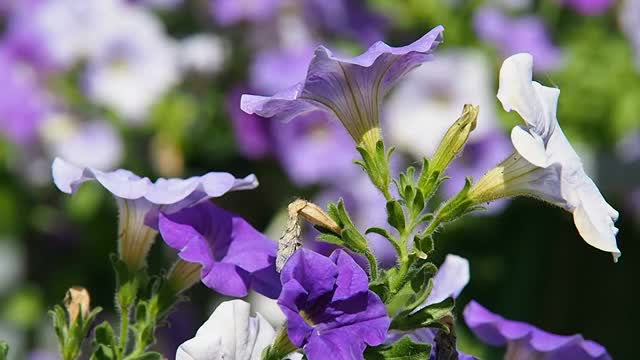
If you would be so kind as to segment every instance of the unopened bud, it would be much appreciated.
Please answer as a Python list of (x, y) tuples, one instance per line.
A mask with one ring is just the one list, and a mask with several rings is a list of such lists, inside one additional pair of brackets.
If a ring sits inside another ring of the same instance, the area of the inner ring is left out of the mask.
[(470, 134), (475, 128), (479, 111), (479, 107), (465, 103), (462, 114), (458, 120), (449, 128), (439, 145), (433, 157), (431, 164), (431, 171), (437, 171), (441, 173), (445, 170), (458, 153), (462, 150), (468, 139)]
[(181, 259), (178, 259), (169, 272), (167, 277), (167, 281), (173, 290), (177, 294), (184, 292), (199, 282), (201, 278), (202, 265), (195, 263), (185, 261)]
[(71, 287), (67, 292), (64, 299), (64, 304), (69, 315), (70, 324), (74, 324), (76, 321), (79, 315), (81, 315), (83, 319), (87, 319), (90, 311), (90, 296), (88, 292), (85, 288), (81, 287)]

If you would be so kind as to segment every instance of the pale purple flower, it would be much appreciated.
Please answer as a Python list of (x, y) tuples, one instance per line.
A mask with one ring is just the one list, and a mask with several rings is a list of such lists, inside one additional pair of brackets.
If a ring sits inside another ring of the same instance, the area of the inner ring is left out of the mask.
[(264, 295), (275, 298), (280, 294), (279, 277), (275, 268), (275, 258), (277, 250), (276, 242), (271, 240), (256, 230), (247, 222), (239, 216), (224, 210), (208, 202), (204, 202), (171, 214), (160, 213), (159, 217), (158, 228), (165, 242), (174, 249), (179, 250), (178, 256), (188, 262), (197, 263), (202, 266), (201, 277), (203, 283), (215, 291), (228, 296), (245, 297), (251, 288)]
[(52, 164), (53, 180), (60, 191), (70, 194), (74, 193), (84, 182), (96, 180), (115, 196), (119, 211), (119, 250), (121, 258), (132, 268), (138, 268), (144, 265), (146, 256), (155, 238), (159, 211), (170, 214), (213, 197), (219, 197), (230, 191), (252, 189), (258, 185), (257, 179), (252, 174), (240, 180), (227, 172), (211, 172), (201, 176), (196, 176), (185, 179), (171, 178), (160, 178), (153, 183), (148, 177), (142, 178), (127, 170), (121, 169), (108, 172), (86, 167), (79, 167), (57, 157)]
[(240, 109), (239, 104), (243, 88), (236, 88), (227, 95), (225, 102), (225, 108), (231, 121), (237, 146), (240, 153), (250, 159), (261, 159), (271, 154), (273, 150), (273, 141), (270, 129), (270, 119), (266, 119), (256, 115), (246, 113)]
[(573, 9), (579, 13), (583, 15), (600, 15), (606, 12), (614, 5), (615, 1), (613, 0), (564, 0), (565, 4)]
[(472, 104), (480, 107), (476, 128), (471, 133), (469, 142), (479, 141), (497, 128), (496, 101), (493, 81), (494, 75), (493, 68), (488, 58), (478, 51), (458, 48), (439, 51), (437, 56), (434, 60), (410, 73), (394, 90), (390, 95), (384, 106), (384, 131), (393, 146), (409, 153), (418, 160), (422, 160), (425, 156), (432, 157), (444, 135), (459, 117), (465, 104)]
[(173, 9), (179, 6), (183, 3), (183, 0), (124, 0), (133, 4), (137, 4), (149, 7), (158, 9), (167, 10)]
[(510, 18), (496, 8), (485, 7), (479, 9), (474, 16), (474, 27), (479, 38), (494, 45), (504, 58), (522, 52), (531, 53), (536, 59), (538, 71), (550, 71), (557, 70), (562, 64), (562, 54), (560, 49), (554, 45), (544, 23), (540, 18), (533, 16)]
[(336, 183), (344, 180), (360, 171), (353, 163), (358, 156), (348, 133), (337, 123), (329, 119), (325, 112), (315, 111), (300, 116), (295, 122), (288, 124), (283, 124), (279, 122), (272, 122), (272, 135), (274, 140), (275, 152), (285, 170), (294, 183), (302, 186), (320, 183)]
[(90, 100), (113, 109), (127, 121), (134, 123), (144, 122), (152, 106), (178, 82), (180, 66), (176, 45), (166, 32), (161, 22), (147, 9), (128, 5), (120, 11), (104, 44), (93, 52), (84, 75), (84, 87)]
[(368, 4), (366, 0), (336, 0), (332, 1), (320, 0), (305, 0), (304, 2), (306, 21), (324, 30), (341, 37), (348, 37), (354, 39), (367, 46), (382, 38), (389, 21), (384, 16), (369, 9)]
[(62, 113), (54, 116), (50, 116), (40, 129), (40, 138), (50, 158), (60, 157), (74, 164), (81, 166), (105, 170), (116, 167), (122, 161), (124, 148), (120, 135), (115, 127), (108, 121), (101, 119), (86, 121), (80, 121), (67, 114)]
[(211, 15), (219, 25), (225, 26), (232, 25), (236, 23), (244, 21), (255, 22), (261, 22), (269, 20), (276, 16), (279, 10), (283, 4), (283, 0), (245, 0), (241, 1), (235, 0), (209, 0), (209, 6)]
[(22, 145), (27, 145), (37, 140), (38, 130), (51, 108), (51, 101), (40, 87), (38, 80), (28, 66), (23, 65), (16, 61), (0, 48), (0, 82), (2, 86), (0, 93), (0, 136), (5, 137), (15, 144)]
[(384, 96), (403, 75), (431, 58), (431, 53), (442, 40), (443, 27), (437, 27), (410, 45), (394, 48), (382, 42), (375, 43), (364, 53), (354, 58), (345, 58), (337, 56), (323, 46), (318, 47), (308, 69), (306, 79), (299, 83), (270, 97), (243, 95), (241, 102), (241, 108), (248, 113), (268, 117), (275, 117), (281, 120), (289, 120), (306, 113), (318, 110), (327, 112), (331, 118), (339, 120), (357, 143), (365, 142), (368, 147), (374, 146), (379, 136), (379, 106)]
[(187, 37), (181, 40), (177, 52), (179, 58), (180, 66), (182, 71), (193, 71), (201, 73), (210, 74), (217, 73), (222, 70), (226, 58), (230, 50), (228, 45), (224, 39), (213, 34), (199, 33)]
[(291, 87), (297, 83), (306, 76), (308, 65), (313, 56), (314, 48), (308, 45), (301, 45), (297, 44), (295, 47), (283, 48), (272, 48), (261, 51), (256, 54), (250, 67), (250, 82), (252, 90), (262, 93), (274, 93), (282, 89)]
[(328, 258), (309, 250), (300, 249), (287, 262), (281, 274), (283, 288), (278, 303), (288, 319), (287, 325), (288, 335), (292, 343), (302, 348), (309, 360), (325, 359), (327, 353), (331, 353), (333, 359), (342, 360), (363, 359), (363, 353), (367, 345), (376, 346), (384, 341), (390, 322), (385, 306), (378, 296), (368, 289), (368, 277), (362, 268), (344, 251), (338, 249)]
[(550, 333), (524, 322), (511, 321), (491, 312), (476, 302), (472, 301), (464, 308), (464, 319), (468, 326), (481, 341), (494, 346), (507, 346), (507, 353), (504, 359), (517, 360), (539, 359), (552, 360), (610, 360), (611, 357), (603, 346), (592, 341), (586, 340), (580, 335), (563, 336)]
[(30, 351), (26, 356), (26, 360), (59, 360), (60, 358), (59, 354), (55, 352), (51, 351), (43, 350), (37, 350), (33, 351)]

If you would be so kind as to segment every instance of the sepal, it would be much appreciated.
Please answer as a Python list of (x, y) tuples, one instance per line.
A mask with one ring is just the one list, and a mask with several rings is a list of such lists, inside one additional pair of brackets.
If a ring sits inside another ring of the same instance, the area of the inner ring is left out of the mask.
[(453, 298), (448, 298), (439, 303), (429, 305), (413, 313), (411, 312), (403, 312), (394, 317), (391, 323), (390, 329), (405, 331), (429, 327), (447, 331), (450, 329), (442, 320), (451, 315), (455, 304)]

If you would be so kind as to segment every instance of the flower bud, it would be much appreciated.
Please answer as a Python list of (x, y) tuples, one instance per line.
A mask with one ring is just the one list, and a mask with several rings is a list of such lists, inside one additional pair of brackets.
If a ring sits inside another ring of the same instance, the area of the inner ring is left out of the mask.
[(90, 296), (88, 292), (85, 288), (79, 287), (71, 287), (67, 292), (64, 299), (64, 304), (67, 311), (69, 315), (69, 324), (74, 324), (76, 321), (79, 315), (81, 315), (81, 318), (85, 320), (87, 319), (90, 311)]
[(167, 281), (172, 290), (177, 294), (184, 292), (199, 282), (202, 268), (202, 265), (195, 263), (185, 261), (181, 259), (178, 259), (171, 268), (167, 277)]
[(431, 164), (431, 171), (437, 171), (441, 174), (455, 157), (462, 149), (466, 143), (470, 134), (475, 128), (479, 111), (479, 107), (468, 104), (465, 104), (461, 116), (448, 130), (441, 141), (433, 157)]

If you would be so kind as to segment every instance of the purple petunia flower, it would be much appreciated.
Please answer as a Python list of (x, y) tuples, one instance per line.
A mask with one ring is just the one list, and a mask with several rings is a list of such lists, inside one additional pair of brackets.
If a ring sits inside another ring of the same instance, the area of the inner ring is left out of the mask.
[(227, 26), (243, 21), (259, 22), (269, 20), (275, 16), (283, 4), (283, 0), (250, 0), (246, 1), (230, 0), (210, 0), (210, 12), (215, 21), (220, 25)]
[(248, 114), (242, 111), (238, 106), (242, 91), (241, 87), (233, 90), (227, 95), (225, 103), (225, 108), (230, 117), (234, 132), (235, 139), (239, 152), (250, 159), (260, 159), (270, 155), (273, 149), (273, 143), (269, 129), (270, 125), (267, 119), (252, 114)]
[(363, 353), (367, 345), (376, 346), (384, 341), (390, 322), (385, 306), (379, 297), (368, 289), (368, 276), (345, 251), (337, 250), (328, 258), (309, 250), (301, 249), (288, 260), (281, 274), (282, 290), (278, 303), (288, 319), (287, 325), (288, 335), (293, 344), (303, 348), (309, 360), (325, 359), (327, 354), (331, 354), (333, 359), (363, 359)]
[(279, 122), (272, 122), (272, 134), (274, 139), (276, 154), (290, 178), (297, 184), (302, 186), (320, 183), (336, 183), (358, 173), (359, 169), (352, 162), (358, 155), (347, 132), (337, 123), (328, 119), (325, 112), (315, 111), (301, 116), (293, 124), (283, 124)]
[(201, 176), (195, 176), (187, 179), (169, 178), (159, 178), (155, 183), (146, 177), (142, 178), (127, 170), (122, 169), (106, 172), (91, 168), (76, 166), (56, 157), (52, 166), (52, 175), (58, 189), (72, 195), (84, 182), (95, 180), (115, 196), (119, 210), (119, 249), (120, 257), (131, 269), (138, 269), (145, 264), (147, 254), (155, 238), (159, 211), (168, 214), (176, 212), (212, 197), (219, 197), (230, 191), (252, 189), (258, 186), (257, 178), (252, 174), (240, 180), (227, 172), (211, 172)]
[(266, 117), (276, 117), (282, 120), (289, 120), (303, 114), (318, 110), (328, 113), (330, 117), (339, 120), (358, 144), (362, 142), (369, 148), (373, 147), (380, 137), (379, 122), (379, 106), (384, 96), (395, 83), (409, 71), (431, 58), (431, 53), (442, 41), (443, 29), (440, 25), (412, 44), (402, 47), (391, 47), (382, 42), (375, 43), (364, 53), (354, 58), (345, 58), (337, 56), (323, 46), (317, 48), (309, 66), (306, 78), (303, 82), (270, 97), (243, 95), (240, 106), (245, 112)]
[(550, 71), (558, 69), (562, 64), (562, 51), (554, 45), (546, 28), (541, 19), (534, 16), (515, 18), (510, 18), (497, 8), (485, 7), (478, 10), (474, 17), (474, 27), (479, 38), (492, 44), (496, 47), (504, 58), (520, 52), (527, 52), (533, 55), (536, 61), (538, 71)]
[(280, 294), (280, 287), (279, 277), (275, 269), (276, 243), (267, 238), (239, 216), (224, 210), (207, 201), (172, 214), (159, 214), (158, 228), (165, 242), (173, 248), (179, 250), (178, 256), (188, 262), (197, 263), (202, 266), (201, 279), (204, 284), (222, 294), (230, 296), (243, 297), (247, 295), (250, 288), (268, 297), (275, 298)]
[(610, 9), (614, 4), (614, 0), (565, 0), (565, 4), (573, 9), (579, 13), (583, 15), (599, 15), (604, 13)]
[(383, 15), (375, 12), (368, 9), (366, 0), (339, 0), (335, 1), (317, 0), (304, 0), (306, 22), (317, 25), (325, 30), (343, 37), (349, 37), (355, 39), (365, 46), (369, 45), (381, 38), (389, 22)]
[(0, 82), (2, 86), (0, 93), (0, 136), (5, 137), (15, 144), (26, 145), (35, 141), (38, 134), (38, 130), (51, 108), (50, 100), (43, 90), (39, 88), (37, 80), (30, 68), (16, 61), (2, 49), (0, 49)]
[(585, 360), (589, 359), (598, 360), (611, 360), (610, 356), (604, 347), (590, 340), (586, 340), (580, 335), (562, 336), (546, 332), (532, 325), (522, 322), (508, 320), (491, 312), (476, 302), (472, 301), (464, 308), (464, 320), (476, 336), (489, 345), (498, 346), (507, 346), (506, 359), (520, 360), (531, 359), (560, 360)]
[(314, 49), (310, 44), (296, 44), (296, 46), (281, 48), (274, 48), (261, 51), (254, 58), (250, 68), (250, 83), (253, 90), (266, 93), (272, 93), (292, 86), (299, 82), (306, 74), (308, 65), (312, 58)]

